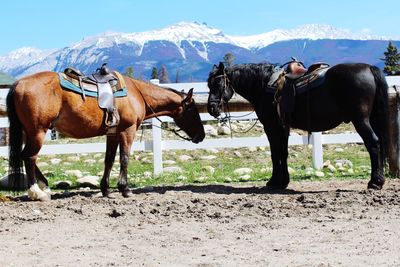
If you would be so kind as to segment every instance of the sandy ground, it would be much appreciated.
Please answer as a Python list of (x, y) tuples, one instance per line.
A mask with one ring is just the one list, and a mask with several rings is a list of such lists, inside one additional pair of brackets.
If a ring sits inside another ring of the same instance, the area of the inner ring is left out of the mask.
[(263, 187), (231, 185), (165, 187), (136, 190), (131, 198), (123, 199), (118, 193), (114, 193), (115, 199), (100, 198), (96, 192), (72, 192), (55, 194), (52, 201), (46, 203), (26, 201), (23, 197), (17, 201), (0, 202), (0, 266), (240, 266), (400, 266), (400, 180), (389, 180), (382, 191), (366, 191), (366, 181), (292, 182), (286, 191), (266, 191)]

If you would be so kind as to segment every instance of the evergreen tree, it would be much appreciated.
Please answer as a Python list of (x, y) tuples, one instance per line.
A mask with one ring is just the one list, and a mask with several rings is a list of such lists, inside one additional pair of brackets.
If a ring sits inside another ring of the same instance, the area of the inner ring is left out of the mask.
[(167, 69), (165, 65), (162, 65), (159, 71), (158, 75), (160, 83), (170, 83), (169, 75)]
[(396, 73), (400, 72), (400, 55), (397, 50), (397, 47), (390, 41), (387, 48), (386, 52), (384, 52), (384, 58), (380, 59), (385, 62), (385, 66), (383, 72), (388, 75), (393, 75)]
[(176, 70), (175, 81), (175, 83), (179, 83), (180, 81), (180, 71), (178, 70)]
[(126, 68), (124, 75), (130, 77), (130, 78), (134, 78), (134, 72), (133, 67), (130, 66)]
[(158, 71), (156, 67), (153, 67), (152, 70), (151, 75), (151, 79), (158, 79)]
[(224, 63), (226, 67), (230, 67), (233, 66), (235, 60), (235, 56), (230, 52), (226, 53), (223, 59)]

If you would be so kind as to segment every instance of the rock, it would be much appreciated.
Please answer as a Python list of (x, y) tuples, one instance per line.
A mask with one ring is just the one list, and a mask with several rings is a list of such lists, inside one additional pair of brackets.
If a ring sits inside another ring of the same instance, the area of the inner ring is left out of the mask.
[(213, 126), (209, 125), (204, 125), (204, 129), (207, 136), (208, 135), (212, 137), (214, 137), (218, 136), (218, 132), (217, 131)]
[(257, 147), (248, 147), (248, 151), (253, 153), (257, 151)]
[(57, 158), (52, 158), (51, 160), (50, 158), (50, 163), (53, 165), (58, 165), (61, 161), (61, 159)]
[(315, 175), (318, 177), (324, 177), (325, 176), (324, 172), (320, 171), (315, 171)]
[(305, 169), (305, 174), (310, 176), (313, 175), (314, 175), (314, 169), (310, 167), (309, 167)]
[(162, 162), (164, 163), (162, 164), (169, 165), (173, 165), (177, 163), (173, 160), (166, 160)]
[(163, 171), (166, 173), (182, 173), (182, 169), (180, 167), (176, 166), (171, 166), (163, 168)]
[(225, 183), (231, 183), (232, 181), (233, 180), (229, 177), (224, 177), (223, 180)]
[(293, 167), (288, 167), (288, 172), (290, 175), (295, 173), (296, 172), (295, 169), (291, 168)]
[(80, 187), (82, 187), (97, 188), (99, 185), (99, 179), (101, 179), (97, 176), (90, 175), (77, 179), (77, 181)]
[(246, 174), (249, 174), (253, 172), (254, 171), (250, 168), (239, 168), (233, 171), (235, 172), (233, 172), (235, 175), (242, 176)]
[(68, 156), (67, 159), (69, 161), (75, 162), (80, 161), (80, 157), (78, 156)]
[(328, 160), (324, 162), (322, 166), (325, 167), (323, 168), (330, 166), (328, 165), (332, 165), (331, 164), (330, 160)]
[(249, 181), (251, 177), (249, 174), (246, 174), (241, 176), (240, 175), (239, 180), (244, 182), (246, 181)]
[(211, 175), (213, 175), (215, 171), (215, 169), (211, 166), (204, 166), (203, 168), (202, 166), (202, 171), (206, 171), (207, 172)]
[(351, 168), (346, 171), (350, 174), (354, 174), (354, 170)]
[(230, 135), (231, 133), (231, 129), (226, 125), (219, 125), (217, 131), (218, 134), (221, 135)]
[(195, 183), (204, 183), (207, 179), (207, 177), (201, 176), (200, 177), (196, 177), (194, 180)]
[(94, 159), (87, 159), (83, 161), (85, 162), (83, 163), (91, 164), (95, 164), (97, 161)]
[(219, 150), (215, 148), (208, 148), (210, 149), (206, 149), (205, 151), (211, 154), (215, 154), (219, 153)]
[(331, 172), (333, 173), (337, 171), (337, 169), (331, 164), (327, 166), (327, 169)]
[(339, 160), (335, 160), (335, 165), (337, 164), (341, 164), (343, 167), (346, 166), (349, 168), (353, 168), (353, 164), (350, 160), (346, 159), (337, 159)]
[(186, 181), (187, 179), (187, 177), (183, 175), (179, 175), (177, 178), (178, 181)]
[(234, 155), (239, 158), (243, 157), (241, 156), (243, 155), (239, 152), (241, 151), (234, 151)]
[(58, 189), (67, 189), (71, 187), (72, 186), (72, 182), (70, 181), (65, 180), (63, 181), (58, 181), (54, 183), (54, 186)]
[(334, 151), (337, 152), (342, 152), (345, 150), (342, 148), (335, 148)]
[(45, 167), (50, 165), (46, 162), (38, 162), (37, 165), (37, 167)]
[(149, 171), (145, 171), (143, 174), (143, 177), (147, 178), (151, 178), (153, 174), (153, 173)]
[(66, 170), (65, 173), (68, 176), (75, 176), (73, 177), (79, 178), (83, 177), (83, 175), (81, 171), (79, 170)]
[(189, 161), (193, 159), (191, 156), (186, 155), (182, 155), (178, 157), (178, 160), (184, 162)]
[(213, 155), (210, 155), (206, 156), (201, 156), (200, 159), (205, 160), (213, 160), (217, 158), (217, 156)]

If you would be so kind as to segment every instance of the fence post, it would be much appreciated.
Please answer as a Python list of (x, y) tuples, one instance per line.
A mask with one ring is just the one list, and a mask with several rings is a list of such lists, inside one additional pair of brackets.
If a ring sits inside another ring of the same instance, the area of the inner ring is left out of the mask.
[(163, 170), (162, 157), (162, 137), (161, 122), (153, 117), (152, 122), (152, 140), (153, 160), (153, 174), (156, 175), (162, 174)]
[(399, 108), (400, 88), (396, 85), (389, 87), (389, 93), (388, 91), (389, 99), (389, 109), (388, 142), (387, 147), (388, 153), (389, 173), (396, 177), (400, 177), (400, 146), (399, 142), (400, 138), (400, 115)]
[(322, 140), (322, 136), (321, 132), (313, 132), (311, 136), (312, 148), (313, 167), (318, 170), (322, 169), (323, 163), (323, 153)]
[[(154, 118), (150, 121), (152, 121), (152, 139), (153, 161), (153, 174), (156, 176), (162, 174), (163, 170), (162, 157), (162, 137), (161, 122)], [(158, 85), (159, 85), (159, 80), (157, 79), (153, 79), (149, 81), (153, 84)]]

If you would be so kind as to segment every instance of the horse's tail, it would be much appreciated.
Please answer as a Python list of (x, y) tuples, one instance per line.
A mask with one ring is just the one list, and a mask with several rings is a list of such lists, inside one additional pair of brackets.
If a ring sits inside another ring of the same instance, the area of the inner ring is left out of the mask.
[(21, 122), (17, 114), (15, 105), (14, 98), (17, 82), (10, 87), (6, 100), (7, 110), (9, 122), (9, 161), (8, 182), (8, 186), (10, 190), (19, 190), (24, 187), (23, 170), (23, 164), (21, 152), (22, 152), (23, 136), (23, 130)]
[(372, 110), (370, 122), (372, 127), (374, 131), (377, 135), (379, 139), (380, 149), (380, 155), (382, 166), (384, 166), (388, 155), (389, 142), (388, 144), (389, 132), (388, 134), (389, 120), (388, 85), (385, 77), (382, 72), (379, 68), (375, 66), (371, 66), (370, 69), (374, 77), (376, 86), (376, 90), (373, 108)]

